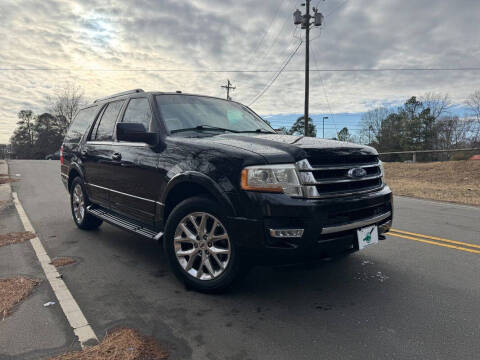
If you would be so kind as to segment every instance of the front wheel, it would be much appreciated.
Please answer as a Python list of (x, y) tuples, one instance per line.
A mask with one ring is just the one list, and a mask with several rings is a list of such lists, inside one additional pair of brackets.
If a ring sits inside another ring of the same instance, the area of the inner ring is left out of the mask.
[(164, 249), (174, 274), (188, 286), (195, 290), (205, 292), (217, 292), (226, 289), (238, 276), (240, 272), (240, 259), (233, 236), (229, 230), (225, 219), (221, 214), (221, 210), (216, 203), (205, 197), (195, 197), (183, 201), (175, 207), (169, 217), (165, 228), (164, 241)]
[(86, 208), (88, 204), (88, 199), (86, 195), (84, 183), (80, 177), (76, 177), (73, 181), (71, 187), (70, 199), (72, 215), (75, 223), (80, 229), (87, 230), (96, 229), (102, 224), (102, 220), (92, 215), (87, 212)]

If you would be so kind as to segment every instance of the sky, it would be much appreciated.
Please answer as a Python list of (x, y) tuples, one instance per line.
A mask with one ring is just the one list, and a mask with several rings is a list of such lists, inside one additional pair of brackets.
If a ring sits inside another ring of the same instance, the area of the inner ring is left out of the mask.
[[(220, 87), (229, 78), (236, 88), (231, 94), (233, 99), (251, 106), (253, 110), (269, 119), (275, 127), (288, 126), (303, 112), (304, 90), (304, 42), (304, 31), (294, 26), (292, 13), (297, 8), (304, 10), (299, 0), (166, 0), (132, 1), (124, 0), (40, 1), (0, 0), (0, 143), (7, 142), (15, 127), (18, 111), (29, 108), (40, 114), (48, 109), (47, 98), (68, 82), (83, 87), (88, 100), (133, 88), (161, 91), (181, 91), (224, 97), (226, 91)], [(412, 95), (420, 96), (426, 92), (447, 93), (460, 110), (467, 96), (480, 87), (478, 70), (452, 71), (362, 71), (366, 69), (409, 68), (471, 68), (480, 66), (479, 0), (311, 0), (325, 16), (324, 25), (311, 31), (311, 70), (363, 70), (359, 71), (330, 71), (312, 72), (310, 78), (310, 111), (318, 129), (324, 115), (330, 118), (326, 121), (326, 137), (331, 137), (345, 125), (355, 132), (362, 112), (384, 105), (393, 106), (399, 105)], [(271, 80), (291, 56), (290, 60), (276, 80)]]

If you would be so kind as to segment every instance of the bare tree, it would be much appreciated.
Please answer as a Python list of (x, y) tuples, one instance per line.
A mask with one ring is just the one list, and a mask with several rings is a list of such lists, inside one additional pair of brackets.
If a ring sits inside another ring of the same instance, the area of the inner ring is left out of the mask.
[(475, 92), (468, 96), (467, 101), (466, 99), (466, 104), (468, 108), (475, 117), (480, 120), (480, 90), (476, 90)]
[(377, 137), (380, 132), (382, 125), (382, 123), (388, 116), (392, 111), (389, 109), (384, 107), (380, 107), (374, 109), (367, 112), (362, 115), (360, 124), (361, 124), (360, 136), (361, 142), (368, 143), (370, 144), (376, 141)]
[(473, 134), (472, 143), (480, 143), (480, 90), (477, 90), (467, 97), (466, 104), (471, 116), (473, 117), (472, 122), (472, 132)]
[(79, 110), (86, 102), (83, 89), (73, 83), (67, 83), (62, 87), (57, 89), (54, 94), (48, 98), (49, 104), (49, 112), (55, 116), (63, 129), (64, 133)]
[(463, 118), (463, 120), (457, 116), (446, 116), (438, 119), (435, 125), (436, 126), (437, 142), (438, 147), (442, 149), (452, 149), (464, 146), (468, 146), (468, 139), (471, 129), (471, 120)]
[(424, 109), (430, 108), (430, 114), (436, 121), (440, 116), (445, 115), (448, 111), (452, 104), (450, 98), (448, 94), (435, 93), (431, 92), (427, 92), (427, 93), (423, 95), (420, 99), (423, 105)]

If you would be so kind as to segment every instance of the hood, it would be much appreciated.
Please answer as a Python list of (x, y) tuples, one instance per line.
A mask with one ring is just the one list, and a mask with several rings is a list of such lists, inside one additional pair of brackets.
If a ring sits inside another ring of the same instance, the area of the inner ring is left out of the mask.
[(314, 158), (333, 159), (346, 156), (362, 157), (376, 156), (379, 154), (372, 147), (345, 142), (308, 137), (291, 135), (269, 134), (226, 134), (207, 138), (209, 141), (249, 151), (255, 153), (264, 157), (268, 163), (291, 163), (306, 158)]

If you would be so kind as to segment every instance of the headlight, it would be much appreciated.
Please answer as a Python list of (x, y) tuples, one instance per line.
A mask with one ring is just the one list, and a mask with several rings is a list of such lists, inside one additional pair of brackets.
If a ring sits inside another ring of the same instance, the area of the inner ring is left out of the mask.
[(241, 175), (241, 186), (243, 190), (269, 192), (283, 193), (290, 196), (302, 196), (302, 191), (296, 169), (294, 164), (285, 164), (281, 165), (270, 165), (252, 166), (244, 168)]

